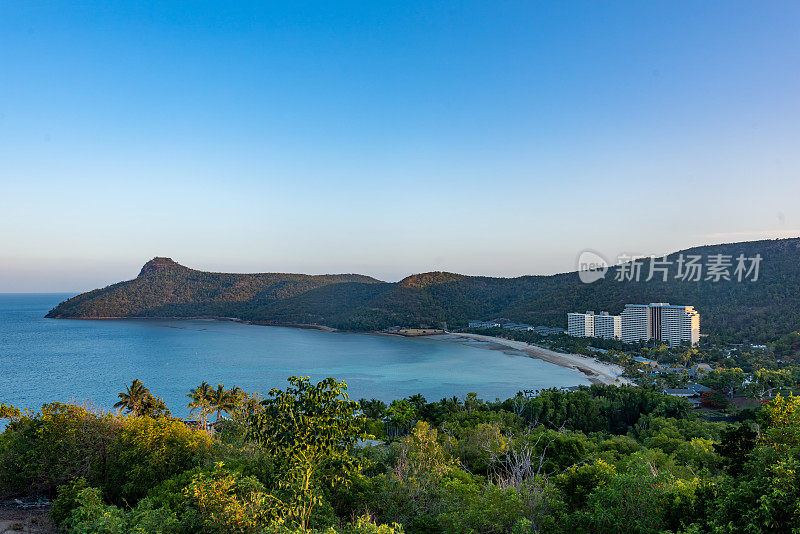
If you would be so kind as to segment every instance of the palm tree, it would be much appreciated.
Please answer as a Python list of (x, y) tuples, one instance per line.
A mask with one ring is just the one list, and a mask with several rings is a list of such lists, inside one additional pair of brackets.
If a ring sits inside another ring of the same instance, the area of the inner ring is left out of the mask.
[(237, 386), (233, 386), (229, 391), (230, 395), (232, 396), (232, 400), (234, 404), (233, 409), (227, 413), (231, 415), (242, 410), (243, 404), (247, 399), (247, 395)]
[(144, 386), (142, 382), (138, 379), (134, 379), (130, 386), (126, 386), (126, 391), (118, 393), (119, 401), (113, 406), (116, 408), (124, 408), (128, 411), (138, 415), (139, 409), (145, 399), (147, 399), (151, 394), (148, 388)]
[(216, 389), (212, 392), (210, 400), (210, 406), (212, 411), (216, 411), (217, 415), (217, 423), (221, 417), (221, 412), (231, 413), (236, 407), (240, 390), (236, 387), (230, 390), (226, 391), (222, 383), (219, 383)]
[(209, 384), (204, 380), (201, 385), (191, 390), (187, 396), (192, 400), (187, 406), (190, 410), (190, 414), (194, 414), (195, 411), (199, 411), (200, 420), (204, 428), (206, 427), (207, 417), (211, 410), (211, 401), (213, 390)]

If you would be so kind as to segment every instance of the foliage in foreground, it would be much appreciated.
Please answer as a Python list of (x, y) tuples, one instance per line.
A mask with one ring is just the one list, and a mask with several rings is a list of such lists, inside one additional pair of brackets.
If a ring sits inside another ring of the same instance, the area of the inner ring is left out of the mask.
[[(375, 400), (355, 403), (347, 399), (345, 385), (330, 378), (317, 384), (293, 377), (285, 390), (272, 390), (266, 398), (244, 394), (212, 438), (168, 417), (110, 415), (70, 405), (48, 404), (37, 414), (16, 414), (0, 437), (0, 492), (4, 495), (49, 495), (55, 498), (51, 516), (68, 532), (263, 533), (317, 532), (358, 534), (425, 533), (582, 533), (601, 532), (678, 533), (796, 532), (800, 519), (800, 398), (780, 396), (762, 406), (754, 418), (731, 423), (706, 421), (682, 401), (637, 387), (592, 386), (573, 392), (550, 391), (520, 395), (502, 402), (487, 403), (472, 395), (429, 403), (418, 395), (386, 405)], [(400, 433), (396, 438), (380, 446), (361, 446), (367, 428)]]

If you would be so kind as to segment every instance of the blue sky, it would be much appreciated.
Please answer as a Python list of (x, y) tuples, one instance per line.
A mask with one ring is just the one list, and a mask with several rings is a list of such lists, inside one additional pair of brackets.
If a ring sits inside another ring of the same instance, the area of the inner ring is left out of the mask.
[(359, 272), (390, 280), (430, 269), (505, 276), (572, 271), (578, 252), (589, 247), (610, 255), (666, 252), (697, 244), (800, 235), (800, 36), (800, 5), (793, 2), (455, 2), (451, 3), (311, 2), (262, 3), (34, 2), (5, 0), (0, 11), (0, 291), (75, 291), (132, 278), (147, 259), (163, 254), (191, 267), (228, 271)]

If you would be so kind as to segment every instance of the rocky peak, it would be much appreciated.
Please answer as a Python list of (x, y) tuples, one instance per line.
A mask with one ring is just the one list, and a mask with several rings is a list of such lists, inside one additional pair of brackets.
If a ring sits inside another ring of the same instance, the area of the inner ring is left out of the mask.
[(448, 272), (435, 271), (435, 272), (422, 273), (409, 276), (400, 281), (400, 286), (408, 288), (421, 288), (434, 285), (458, 281), (468, 277), (467, 276)]
[(156, 257), (145, 263), (139, 274), (139, 277), (146, 276), (152, 274), (164, 272), (180, 266), (178, 263), (167, 257)]

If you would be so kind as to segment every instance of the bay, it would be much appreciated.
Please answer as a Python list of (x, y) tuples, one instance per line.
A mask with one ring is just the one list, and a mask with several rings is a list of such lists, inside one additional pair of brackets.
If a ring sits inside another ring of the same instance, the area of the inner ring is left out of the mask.
[(284, 387), (288, 376), (310, 376), (314, 381), (330, 376), (347, 382), (350, 398), (377, 398), (387, 402), (421, 392), (429, 401), (476, 392), (484, 400), (506, 399), (521, 390), (589, 384), (583, 373), (538, 360), (514, 350), (490, 350), (489, 344), (432, 338), (416, 338), (259, 326), (215, 320), (74, 320), (44, 319), (44, 314), (71, 294), (0, 294), (0, 401), (22, 408), (39, 409), (44, 402), (86, 402), (109, 410), (126, 384), (137, 378), (165, 401), (175, 416), (188, 416), (186, 393), (204, 380), (229, 387), (235, 385), (245, 390), (265, 392), (274, 387)]

